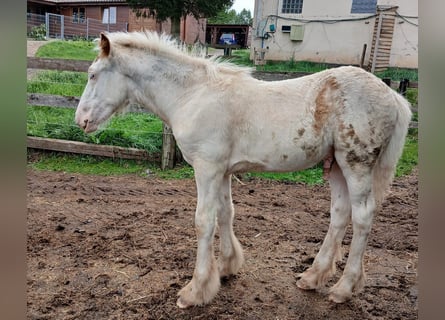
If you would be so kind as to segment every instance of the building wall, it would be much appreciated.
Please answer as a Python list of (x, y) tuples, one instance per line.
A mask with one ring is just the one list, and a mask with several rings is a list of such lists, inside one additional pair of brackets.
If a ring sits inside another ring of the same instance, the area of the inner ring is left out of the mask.
[(185, 19), (185, 22), (183, 18), (181, 21), (181, 39), (183, 39), (185, 43), (189, 44), (193, 44), (199, 42), (203, 44), (205, 43), (206, 27), (206, 19), (201, 19), (197, 20), (197, 19), (190, 15)]
[[(284, 17), (288, 19), (329, 20), (352, 18), (364, 18), (372, 14), (350, 14), (352, 0), (304, 0), (302, 14), (281, 14), (282, 0), (255, 0), (254, 19), (252, 37), (251, 59), (254, 54), (254, 48), (262, 48), (267, 49), (266, 60), (287, 60), (291, 59), (340, 64), (359, 64), (364, 44), (367, 44), (367, 51), (365, 57), (365, 65), (369, 60), (369, 56), (372, 40), (375, 18), (357, 21), (330, 23), (315, 22), (307, 23), (296, 21), (286, 20), (278, 17)], [(401, 23), (401, 18), (396, 18), (396, 22), (390, 65), (395, 66), (417, 68), (417, 27), (406, 23)], [(417, 16), (417, 0), (379, 0), (377, 4), (399, 5), (399, 14)], [(303, 41), (290, 41), (290, 33), (281, 32), (282, 25), (289, 26), (294, 24), (303, 25), (304, 31)], [(258, 37), (258, 32), (270, 30), (270, 25), (274, 25), (276, 31), (270, 33), (270, 37), (264, 40)]]
[(155, 19), (151, 18), (137, 17), (135, 13), (130, 9), (128, 13), (129, 31), (131, 32), (135, 31), (152, 30), (160, 31)]

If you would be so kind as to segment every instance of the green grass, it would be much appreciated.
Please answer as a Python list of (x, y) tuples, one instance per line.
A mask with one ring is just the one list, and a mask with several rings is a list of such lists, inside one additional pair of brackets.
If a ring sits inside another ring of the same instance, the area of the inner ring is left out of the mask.
[(182, 179), (193, 178), (194, 171), (192, 167), (187, 164), (179, 164), (174, 169), (162, 171), (158, 166), (148, 162), (139, 160), (115, 159), (86, 155), (81, 155), (57, 152), (39, 152), (30, 150), (29, 153), (28, 167), (38, 170), (53, 171), (60, 171), (72, 173), (76, 173), (107, 176), (114, 175), (134, 174), (145, 177), (153, 175), (163, 179)]
[(48, 71), (41, 71), (35, 75), (33, 79), (27, 83), (27, 92), (32, 93), (38, 93), (69, 96), (81, 96), (87, 82), (87, 73), (64, 71), (46, 70)]
[[(144, 149), (150, 152), (160, 152), (161, 144), (162, 122), (155, 116), (137, 113), (124, 115), (112, 118), (104, 128), (93, 134), (86, 135), (74, 123), (74, 109), (28, 106), (27, 113), (27, 125), (28, 135), (64, 139), (94, 143), (107, 144)], [(37, 158), (28, 162), (28, 166), (40, 170), (53, 170), (88, 174), (103, 175), (135, 174), (143, 176), (147, 175), (147, 170), (152, 174), (165, 179), (193, 178), (193, 170), (189, 165), (182, 163), (172, 170), (161, 171), (156, 164), (137, 161), (48, 152), (41, 152)], [(28, 82), (28, 92), (73, 96), (80, 96), (87, 81), (86, 73), (81, 73), (61, 71), (41, 71), (33, 81)], [(52, 41), (38, 49), (37, 57), (93, 60), (97, 53), (93, 51), (94, 44), (89, 41)], [(301, 182), (309, 184), (323, 184), (321, 164), (312, 168), (298, 172), (286, 173), (249, 173), (242, 175), (242, 179), (260, 178), (291, 182)], [(327, 64), (291, 60), (282, 62), (270, 62), (259, 69), (268, 71), (295, 72), (316, 72), (328, 68)], [(418, 147), (417, 130), (412, 130), (406, 142), (403, 154), (397, 168), (396, 176), (408, 174), (417, 165), (418, 159), (417, 153)], [(377, 75), (395, 80), (407, 78), (411, 81), (417, 81), (417, 71), (392, 68), (388, 71)], [(249, 59), (250, 52), (246, 50), (233, 50), (232, 62), (243, 65), (254, 66)], [(417, 106), (417, 89), (408, 89), (407, 97), (413, 105)]]
[[(292, 58), (286, 61), (267, 61), (265, 65), (255, 67), (252, 60), (250, 60), (250, 49), (241, 49), (239, 50), (232, 50), (232, 56), (228, 59), (232, 62), (239, 65), (252, 67), (259, 71), (280, 72), (305, 72), (312, 73), (321, 71), (330, 68), (330, 65), (325, 63), (318, 63), (307, 61), (298, 61)], [(381, 78), (390, 78), (395, 81), (399, 81), (407, 78), (409, 81), (418, 82), (418, 72), (416, 69), (398, 68), (391, 67), (384, 71), (375, 73), (375, 75)]]
[(36, 54), (37, 57), (46, 58), (72, 59), (81, 60), (85, 60), (92, 61), (97, 56), (97, 52), (94, 50), (95, 46), (94, 42), (90, 41), (79, 41), (68, 40), (64, 41), (51, 41), (44, 45), (39, 48)]
[(75, 109), (46, 107), (28, 106), (27, 113), (27, 134), (32, 136), (70, 140), (83, 142), (136, 148), (145, 150), (150, 153), (160, 153), (162, 146), (162, 123), (160, 119), (152, 114), (140, 113), (129, 113), (113, 117), (109, 122), (96, 132), (91, 134), (85, 134), (74, 122)]
[(397, 68), (391, 67), (384, 71), (375, 73), (377, 77), (384, 78), (390, 78), (395, 81), (400, 81), (404, 79), (408, 79), (410, 81), (417, 82), (418, 80), (418, 71), (415, 69)]
[(310, 185), (319, 185), (324, 183), (323, 176), (322, 178), (323, 171), (320, 164), (312, 168), (300, 171), (295, 172), (283, 173), (263, 172), (259, 173), (248, 173), (243, 175), (243, 178), (257, 178), (275, 180), (285, 182), (301, 182)]
[(111, 175), (134, 174), (143, 175), (146, 171), (147, 165), (141, 162), (130, 160), (116, 159), (97, 157), (85, 155), (77, 155), (50, 152), (40, 154), (37, 158), (39, 159), (32, 161), (28, 161), (28, 166), (34, 169), (50, 171), (60, 171), (72, 173), (90, 174), (97, 175), (102, 175), (106, 176)]
[[(281, 72), (316, 72), (324, 70), (328, 68), (327, 64), (311, 62), (307, 61), (297, 61), (293, 59), (289, 59), (288, 61), (267, 61), (266, 65), (260, 66), (256, 66), (256, 69), (260, 71)], [(232, 50), (232, 56), (228, 59), (235, 64), (246, 66), (254, 67), (253, 63), (250, 59), (250, 50), (246, 49), (242, 49), (240, 50)]]
[(410, 174), (414, 167), (418, 166), (418, 142), (417, 129), (415, 134), (408, 134), (405, 144), (403, 152), (401, 157), (399, 160), (396, 170), (396, 178), (404, 175)]

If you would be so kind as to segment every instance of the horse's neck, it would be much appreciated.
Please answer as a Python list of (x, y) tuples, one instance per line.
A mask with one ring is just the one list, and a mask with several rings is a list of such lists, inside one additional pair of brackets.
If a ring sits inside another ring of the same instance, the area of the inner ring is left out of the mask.
[(163, 57), (152, 57), (147, 59), (147, 63), (139, 66), (133, 70), (138, 74), (136, 84), (139, 89), (132, 93), (136, 95), (137, 102), (160, 117), (164, 121), (170, 125), (170, 119), (180, 106), (180, 102), (184, 96), (188, 95), (196, 80), (202, 78), (202, 70), (191, 65)]

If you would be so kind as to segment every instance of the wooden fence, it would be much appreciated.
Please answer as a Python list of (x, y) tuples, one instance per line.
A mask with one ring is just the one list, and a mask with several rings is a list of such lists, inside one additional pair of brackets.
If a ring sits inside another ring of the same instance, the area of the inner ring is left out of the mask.
[[(173, 168), (178, 157), (176, 153), (176, 144), (171, 130), (165, 123), (163, 126), (163, 135), (162, 152), (160, 157), (151, 155), (145, 150), (106, 145), (91, 144), (66, 140), (33, 137), (27, 136), (27, 147), (31, 148), (75, 153), (118, 158), (132, 159), (154, 161), (161, 161), (161, 169)], [(89, 61), (27, 57), (27, 67), (33, 69), (58, 70), (82, 72), (87, 72), (88, 68), (92, 63)], [(67, 108), (76, 108), (80, 98), (71, 96), (62, 96), (34, 93), (28, 93), (27, 98), (28, 105), (39, 106), (45, 106)], [(287, 79), (300, 77), (309, 73), (299, 73), (293, 72), (275, 73), (256, 71), (252, 74), (256, 79), (268, 80)], [(383, 81), (393, 88), (404, 94), (407, 88), (417, 88), (418, 84), (404, 80), (399, 82), (388, 79), (383, 79)], [(417, 128), (417, 122), (412, 122), (410, 127)], [(413, 108), (413, 112), (417, 112), (417, 108)]]

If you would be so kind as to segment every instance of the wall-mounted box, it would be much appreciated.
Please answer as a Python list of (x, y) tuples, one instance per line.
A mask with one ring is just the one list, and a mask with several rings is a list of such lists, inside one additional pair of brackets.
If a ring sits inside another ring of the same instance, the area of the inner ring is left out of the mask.
[(303, 41), (304, 33), (304, 26), (302, 25), (291, 25), (290, 34), (290, 40), (295, 41)]
[(290, 33), (291, 29), (291, 26), (289, 25), (282, 25), (281, 27), (281, 31), (284, 33)]

